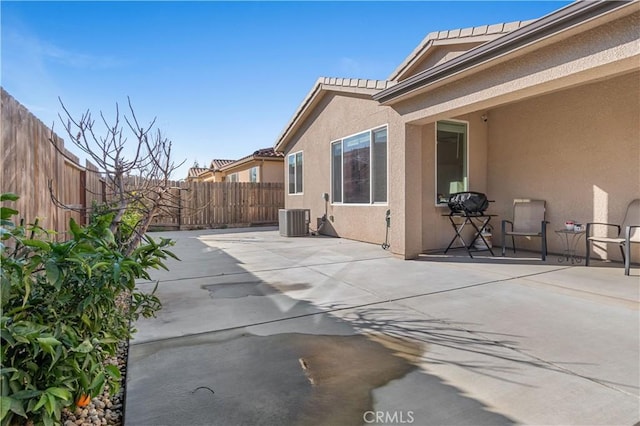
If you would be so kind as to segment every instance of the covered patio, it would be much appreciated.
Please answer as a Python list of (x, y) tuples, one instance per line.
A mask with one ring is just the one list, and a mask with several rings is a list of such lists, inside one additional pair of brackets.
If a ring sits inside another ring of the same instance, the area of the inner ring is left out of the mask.
[[(488, 212), (496, 215), (493, 228), (496, 241), (500, 241), (500, 219), (511, 219), (514, 199), (546, 200), (546, 219), (549, 223), (549, 252), (563, 251), (562, 240), (552, 232), (563, 228), (565, 221), (621, 223), (628, 203), (640, 197), (640, 147), (638, 140), (640, 125), (640, 74), (638, 70), (637, 25), (640, 16), (636, 3), (576, 2), (567, 7), (464, 53), (454, 59), (429, 68), (373, 95), (373, 99), (396, 112), (404, 124), (399, 131), (390, 132), (390, 139), (403, 142), (390, 159), (396, 164), (395, 173), (403, 173), (402, 178), (390, 179), (390, 207), (395, 216), (392, 246), (408, 259), (427, 251), (446, 247), (451, 236), (445, 200), (451, 192), (470, 191), (484, 192), (493, 202)], [(619, 248), (600, 246), (594, 255), (603, 259), (621, 260)], [(632, 260), (640, 263), (640, 252), (634, 247)], [(540, 248), (537, 242), (523, 244), (528, 249)], [(584, 255), (584, 243), (578, 250)]]

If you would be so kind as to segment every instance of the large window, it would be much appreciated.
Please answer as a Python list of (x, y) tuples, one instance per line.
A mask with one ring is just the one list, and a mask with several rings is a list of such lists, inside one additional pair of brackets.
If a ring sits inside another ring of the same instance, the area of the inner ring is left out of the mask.
[(436, 173), (437, 203), (447, 203), (450, 194), (468, 190), (467, 123), (450, 121), (439, 121), (437, 124), (437, 133), (436, 138), (437, 150)]
[(331, 143), (331, 173), (332, 203), (340, 203), (369, 204), (373, 202), (387, 202), (387, 128), (383, 127), (363, 132)]
[(302, 151), (288, 155), (288, 172), (289, 194), (297, 194), (303, 192), (303, 154)]

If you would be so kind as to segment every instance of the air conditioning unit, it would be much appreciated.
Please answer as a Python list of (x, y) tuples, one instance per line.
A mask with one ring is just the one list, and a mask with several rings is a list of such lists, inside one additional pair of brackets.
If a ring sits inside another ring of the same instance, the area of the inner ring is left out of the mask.
[(279, 232), (281, 236), (289, 237), (300, 236), (305, 236), (309, 234), (310, 213), (310, 209), (279, 209)]

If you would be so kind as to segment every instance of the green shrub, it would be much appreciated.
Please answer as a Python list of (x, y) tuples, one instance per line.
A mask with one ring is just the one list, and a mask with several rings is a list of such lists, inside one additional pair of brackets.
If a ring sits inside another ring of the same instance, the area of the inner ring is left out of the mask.
[[(19, 212), (3, 206), (1, 211), (0, 238), (1, 267), (0, 284), (1, 313), (0, 322), (1, 353), (0, 368), (0, 420), (3, 425), (24, 423), (28, 419), (37, 424), (59, 424), (62, 408), (73, 404), (77, 397), (83, 394), (95, 396), (101, 393), (107, 383), (111, 393), (118, 392), (120, 373), (116, 366), (104, 364), (106, 357), (115, 354), (119, 342), (129, 339), (133, 332), (131, 322), (142, 316), (153, 317), (162, 305), (154, 294), (143, 293), (135, 288), (135, 279), (150, 279), (147, 270), (151, 268), (166, 268), (163, 262), (168, 257), (176, 257), (166, 248), (173, 245), (172, 240), (162, 239), (157, 242), (148, 237), (130, 256), (123, 255), (109, 227), (113, 215), (96, 216), (88, 227), (79, 227), (72, 218), (69, 225), (73, 238), (63, 242), (50, 241), (47, 232), (36, 224), (28, 226), (15, 225), (10, 219)], [(128, 309), (122, 309), (116, 302), (123, 297), (129, 297)], [(18, 199), (12, 194), (1, 194), (0, 202)]]
[[(124, 246), (132, 237), (135, 232), (138, 232), (139, 226), (144, 218), (144, 206), (139, 202), (132, 202), (126, 209), (121, 219), (114, 236), (117, 242), (120, 246)], [(92, 223), (108, 215), (113, 218), (112, 212), (114, 213), (118, 210), (116, 204), (99, 204), (94, 201), (92, 204), (91, 213), (89, 220)]]

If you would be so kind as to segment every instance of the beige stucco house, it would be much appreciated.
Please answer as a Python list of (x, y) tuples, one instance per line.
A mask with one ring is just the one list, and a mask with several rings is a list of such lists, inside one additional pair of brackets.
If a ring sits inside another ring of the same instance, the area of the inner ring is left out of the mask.
[(280, 183), (284, 183), (284, 172), (283, 168), (284, 156), (282, 152), (277, 152), (272, 148), (265, 148), (257, 150), (252, 154), (225, 165), (220, 168), (225, 181), (240, 182), (259, 182)]
[[(549, 251), (562, 252), (561, 240), (552, 231), (561, 228), (566, 220), (610, 222), (621, 222), (628, 202), (640, 196), (640, 4), (636, 2), (576, 2), (534, 21), (510, 23), (431, 33), (385, 81), (357, 79), (319, 78), (275, 144), (275, 150), (285, 153), (286, 208), (310, 208), (313, 219), (328, 214), (323, 233), (381, 244), (385, 239), (385, 212), (391, 210), (390, 251), (409, 259), (428, 251), (445, 249), (454, 232), (444, 214), (450, 212), (443, 201), (453, 192), (468, 190), (485, 192), (492, 201), (489, 212), (498, 216), (492, 220), (495, 243), (500, 241), (500, 219), (510, 219), (514, 198), (546, 199)], [(621, 258), (617, 247), (596, 251), (601, 257)], [(539, 250), (538, 241), (518, 245)], [(330, 194), (325, 204), (323, 193)]]
[(272, 148), (263, 148), (255, 151), (251, 154), (238, 160), (232, 160), (214, 159), (208, 169), (194, 167), (189, 170), (187, 179), (192, 181), (207, 182), (253, 182), (276, 183), (284, 183), (284, 178), (283, 165), (284, 157), (283, 153), (277, 152)]

